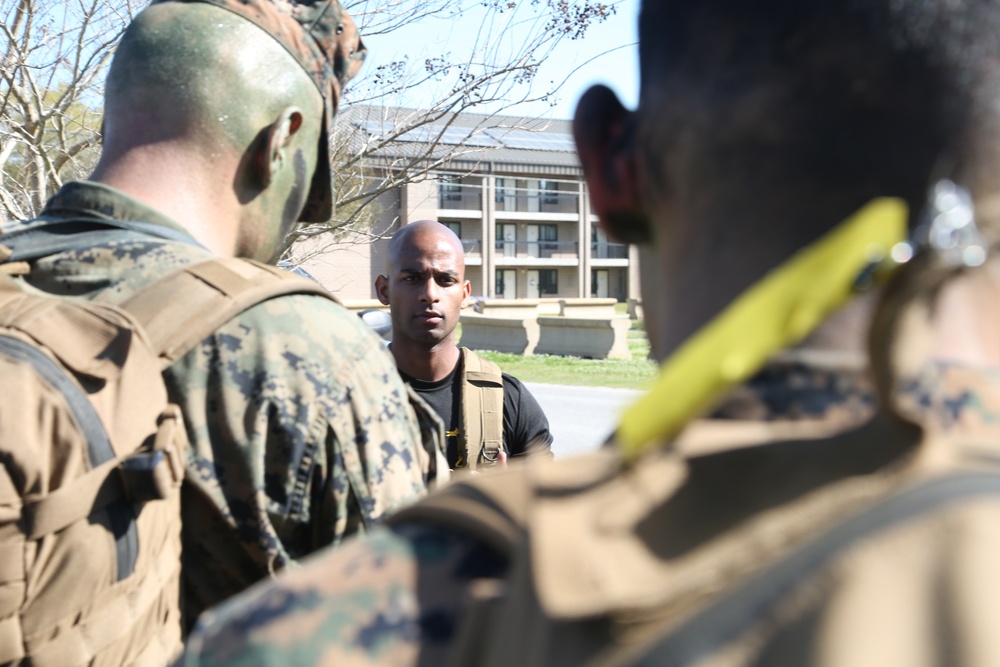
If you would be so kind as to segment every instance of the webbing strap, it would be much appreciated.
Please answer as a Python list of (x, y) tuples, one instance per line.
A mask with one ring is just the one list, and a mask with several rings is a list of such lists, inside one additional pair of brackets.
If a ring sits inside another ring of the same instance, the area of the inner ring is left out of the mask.
[(25, 543), (23, 539), (17, 539), (5, 538), (6, 541), (0, 542), (0, 585), (12, 582), (24, 581), (25, 573), (24, 553)]
[(142, 325), (165, 368), (197, 345), (225, 323), (249, 308), (271, 298), (292, 294), (311, 294), (338, 301), (332, 294), (317, 284), (275, 267), (240, 258), (218, 258), (181, 269), (149, 285), (122, 304)]
[(24, 642), (20, 617), (15, 615), (0, 620), (0, 664), (6, 665), (11, 663), (15, 663), (25, 657)]
[(116, 472), (121, 460), (115, 458), (100, 465), (36, 501), (25, 503), (22, 518), (25, 536), (30, 540), (35, 540), (62, 529), (125, 496), (120, 476)]
[(505, 557), (510, 558), (521, 535), (521, 528), (519, 523), (494, 502), (494, 497), (480, 488), (459, 484), (444, 487), (440, 492), (431, 494), (418, 503), (406, 507), (391, 515), (386, 521), (386, 525), (422, 524), (441, 527), (480, 540)]
[(462, 360), (461, 406), (462, 412), (462, 443), (468, 467), (473, 470), (483, 465), (495, 464), (503, 447), (503, 383), (501, 371), (496, 364), (480, 357), (467, 348), (461, 348)]
[(628, 663), (641, 667), (677, 667), (694, 664), (721, 650), (774, 611), (775, 607), (808, 578), (849, 548), (868, 537), (919, 516), (972, 498), (1000, 495), (1000, 475), (993, 473), (962, 473), (926, 480), (845, 521), (758, 575), (732, 593), (724, 596), (648, 648), (637, 661)]
[[(98, 654), (126, 635), (145, 614), (163, 591), (164, 587), (180, 566), (180, 554), (176, 548), (170, 548), (173, 543), (169, 541), (152, 566), (141, 580), (126, 582), (126, 589), (77, 623), (61, 632), (53, 638), (42, 641), (37, 646), (28, 641), (32, 667), (71, 667), (88, 664)], [(164, 663), (168, 656), (164, 655)]]

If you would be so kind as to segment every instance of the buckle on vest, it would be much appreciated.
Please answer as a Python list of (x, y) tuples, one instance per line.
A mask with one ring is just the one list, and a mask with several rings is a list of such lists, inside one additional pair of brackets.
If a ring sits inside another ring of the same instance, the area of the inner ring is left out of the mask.
[(185, 463), (183, 459), (187, 441), (180, 409), (174, 405), (169, 405), (158, 418), (158, 427), (151, 450), (133, 454), (122, 461), (120, 468), (128, 496), (135, 502), (143, 502), (164, 499), (170, 496), (171, 492), (179, 487), (184, 479)]
[(482, 455), (483, 459), (488, 462), (497, 462), (499, 458), (499, 453), (502, 449), (502, 442), (495, 440), (485, 440), (483, 444)]

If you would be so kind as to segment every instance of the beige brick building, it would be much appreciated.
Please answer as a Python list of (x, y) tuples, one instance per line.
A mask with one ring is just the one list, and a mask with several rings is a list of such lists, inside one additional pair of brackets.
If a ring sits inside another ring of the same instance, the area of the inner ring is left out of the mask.
[[(400, 226), (419, 219), (434, 219), (450, 226), (462, 240), (466, 255), (466, 275), (471, 282), (473, 295), (493, 298), (612, 297), (622, 301), (639, 296), (635, 252), (627, 245), (611, 242), (597, 226), (573, 146), (569, 121), (462, 114), (416, 128), (371, 156), (369, 168), (397, 169), (419, 157), (432, 165), (424, 179), (392, 188), (377, 199), (379, 219), (368, 233), (350, 235), (335, 243), (321, 236), (295, 249), (299, 257), (310, 255), (300, 264), (343, 299), (374, 299), (374, 279), (384, 271), (387, 239)], [(403, 113), (407, 110), (378, 110), (357, 107), (344, 111), (338, 122), (363, 137), (389, 133), (393, 125), (393, 112)], [(433, 150), (427, 150), (431, 136), (438, 141)]]

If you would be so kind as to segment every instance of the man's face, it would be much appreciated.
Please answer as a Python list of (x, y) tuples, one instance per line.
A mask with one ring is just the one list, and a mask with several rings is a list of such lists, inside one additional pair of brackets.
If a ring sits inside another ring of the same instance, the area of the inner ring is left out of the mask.
[(464, 260), (453, 243), (441, 233), (414, 233), (403, 241), (391, 263), (389, 276), (379, 276), (376, 287), (380, 301), (390, 306), (393, 325), (393, 338), (397, 341), (402, 338), (431, 347), (453, 339), (462, 306), (471, 293), (471, 284), (464, 279)]

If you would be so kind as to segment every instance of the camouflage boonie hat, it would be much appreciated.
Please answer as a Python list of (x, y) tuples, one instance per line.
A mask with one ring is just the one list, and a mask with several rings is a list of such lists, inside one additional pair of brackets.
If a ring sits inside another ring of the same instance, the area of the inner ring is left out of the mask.
[(332, 218), (333, 208), (329, 147), (329, 135), (343, 87), (359, 70), (365, 58), (366, 51), (353, 21), (337, 0), (153, 0), (153, 4), (168, 2), (195, 2), (214, 5), (239, 15), (254, 23), (274, 38), (289, 52), (312, 79), (323, 97), (325, 109), (319, 147), (318, 163), (300, 220), (306, 222), (323, 222)]

